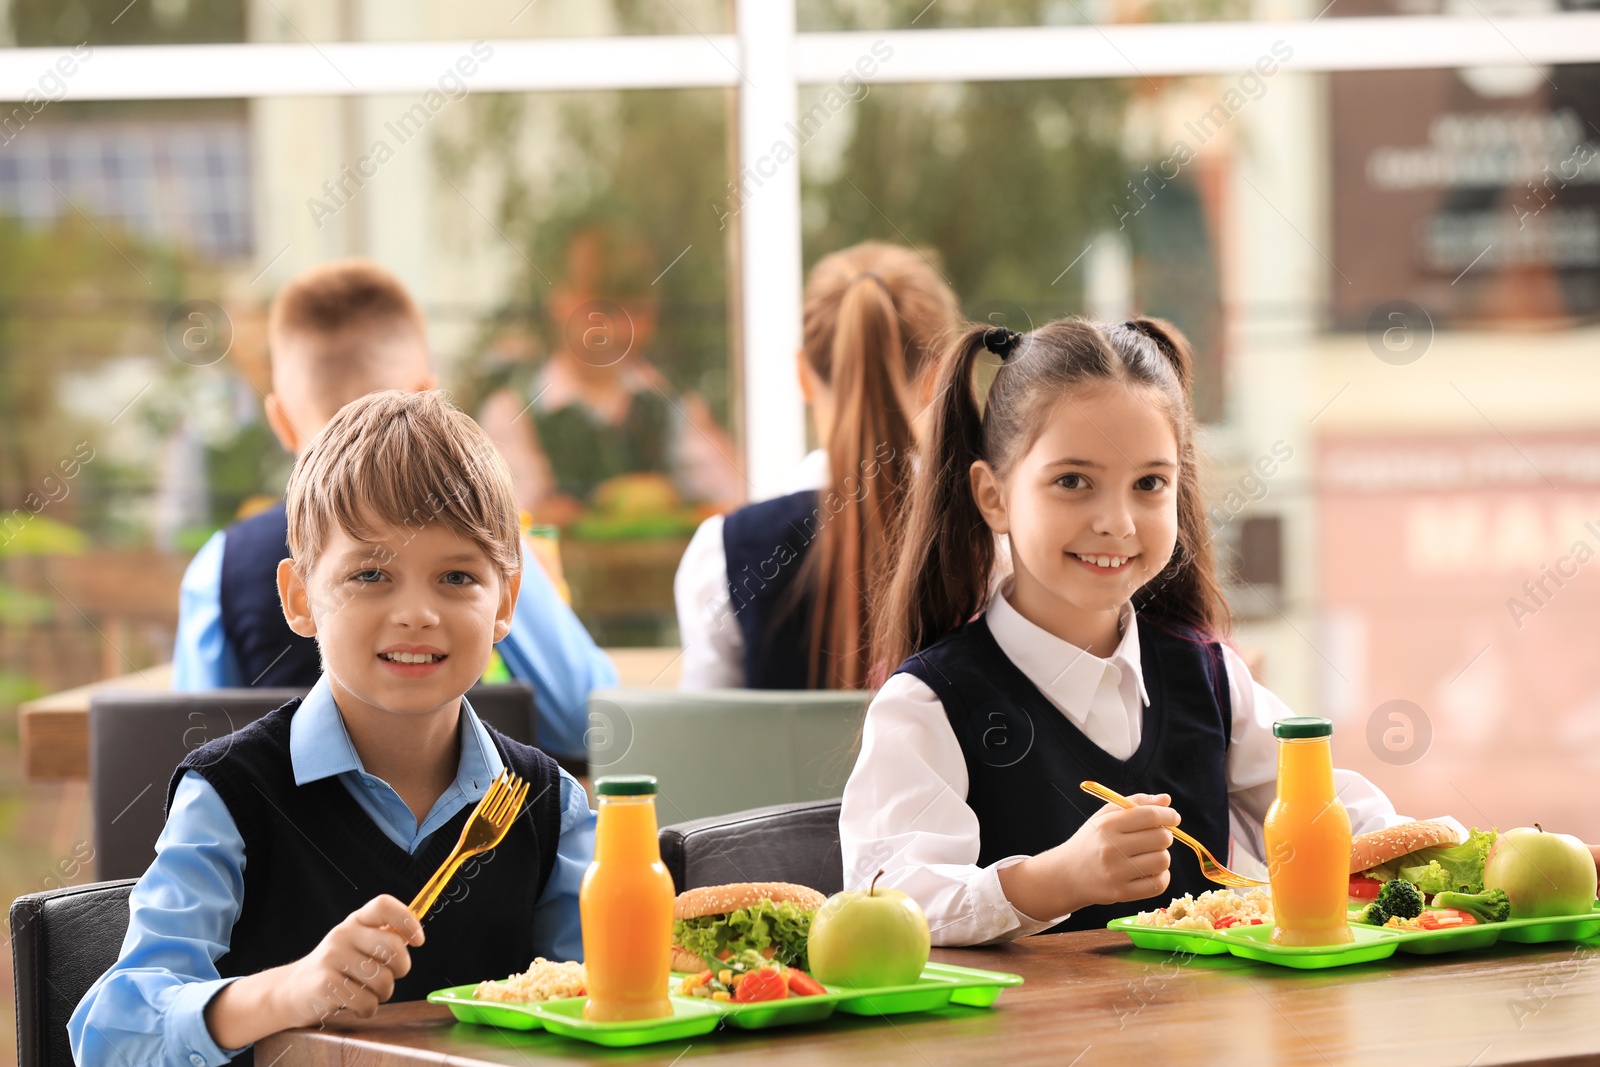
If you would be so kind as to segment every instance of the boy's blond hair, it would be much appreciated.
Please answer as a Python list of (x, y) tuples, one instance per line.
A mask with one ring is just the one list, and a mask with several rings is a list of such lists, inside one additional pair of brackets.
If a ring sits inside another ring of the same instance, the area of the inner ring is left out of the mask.
[(521, 548), (517, 506), (509, 470), (485, 432), (437, 390), (411, 392), (388, 390), (368, 394), (343, 406), (297, 460), (287, 486), (288, 545), (302, 579), (308, 580), (335, 524), (357, 541), (375, 542), (379, 523), (401, 530), (406, 541), (431, 523), (438, 523), (481, 546), (506, 581), (521, 572)]
[[(411, 363), (425, 364), (427, 357), (427, 329), (422, 312), (399, 279), (377, 263), (363, 259), (345, 259), (315, 266), (292, 278), (273, 299), (268, 316), (268, 342), (275, 375), (289, 367), (305, 381), (309, 399), (319, 401), (318, 413), (322, 418), (377, 386), (406, 387), (413, 383), (396, 377), (415, 373)], [(415, 360), (397, 360), (396, 347), (415, 353)]]

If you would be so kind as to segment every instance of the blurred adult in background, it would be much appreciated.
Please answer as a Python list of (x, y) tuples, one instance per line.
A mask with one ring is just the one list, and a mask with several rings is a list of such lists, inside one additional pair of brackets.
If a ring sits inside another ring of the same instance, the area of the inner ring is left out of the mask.
[[(298, 456), (342, 406), (370, 392), (391, 389), (414, 391), (435, 388), (424, 317), (400, 281), (376, 263), (354, 259), (319, 265), (290, 280), (273, 300), (268, 319), (272, 390), (264, 402), (268, 422), (283, 448)], [(284, 619), (277, 588), (277, 562), (288, 557), (286, 508), (282, 500), (214, 534), (193, 558), (182, 580), (173, 683), (179, 691), (246, 686), (310, 688), (322, 673), (316, 640), (295, 634)], [(526, 550), (522, 583), (509, 636), (495, 646), (511, 676), (528, 682), (534, 690), (538, 714), (538, 744), (559, 757), (583, 757), (589, 691), (617, 683), (614, 668)]]
[(875, 585), (887, 575), (892, 545), (909, 482), (919, 414), (929, 403), (940, 349), (959, 321), (956, 296), (924, 254), (904, 247), (870, 241), (826, 256), (811, 270), (805, 290), (802, 347), (797, 357), (799, 379), (821, 448), (807, 455), (796, 473), (794, 492), (707, 520), (695, 533), (676, 574), (675, 595), (683, 652), (682, 688), (862, 688), (869, 685), (866, 636)]
[(499, 366), (490, 371), (486, 398), (477, 417), (510, 464), (521, 505), (539, 523), (567, 526), (590, 512), (617, 504), (671, 512), (685, 501), (726, 509), (744, 500), (742, 476), (733, 459), (735, 447), (702, 398), (693, 393), (677, 394), (648, 359), (659, 315), (652, 274), (662, 269), (652, 246), (623, 227), (599, 224), (578, 230), (568, 244), (563, 273), (550, 287), (545, 301), (551, 348), (541, 365), (531, 338), (512, 327), (494, 340)]

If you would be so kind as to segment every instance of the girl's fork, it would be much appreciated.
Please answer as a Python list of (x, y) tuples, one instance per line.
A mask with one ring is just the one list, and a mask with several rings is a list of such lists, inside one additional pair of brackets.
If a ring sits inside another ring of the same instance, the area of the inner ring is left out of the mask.
[[(1268, 883), (1237, 874), (1218, 863), (1204, 845), (1180, 829), (1172, 828), (1171, 832), (1176, 840), (1190, 847), (1199, 858), (1202, 875), (1209, 880), (1225, 886), (1238, 887), (1262, 886)], [(1082, 790), (1125, 809), (1137, 806), (1133, 801), (1095, 781), (1084, 781), (1079, 785)]]

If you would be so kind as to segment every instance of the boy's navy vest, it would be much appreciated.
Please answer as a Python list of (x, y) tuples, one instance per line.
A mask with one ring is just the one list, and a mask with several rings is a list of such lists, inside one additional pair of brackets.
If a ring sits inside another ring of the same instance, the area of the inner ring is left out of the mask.
[(286, 505), (281, 503), (228, 527), (224, 537), (220, 589), (221, 621), (229, 646), (233, 649), (245, 686), (308, 688), (316, 683), (322, 671), (316, 639), (298, 635), (287, 626), (277, 589), (277, 565), (288, 556)]
[[(1079, 789), (1080, 781), (1093, 779), (1123, 794), (1168, 792), (1186, 830), (1219, 857), (1228, 856), (1229, 818), (1226, 760), (1231, 734), (1231, 710), (1220, 648), (1137, 619), (1141, 664), (1150, 703), (1144, 710), (1140, 746), (1127, 760), (1118, 760), (1089, 739), (1005, 656), (982, 615), (904, 662), (898, 670), (920, 678), (938, 696), (962, 749), (969, 778), (967, 801), (980, 822), (979, 867), (1013, 855), (1036, 855), (1069, 839), (1103, 804)], [(1162, 895), (1144, 900), (1082, 908), (1048, 932), (1104, 928), (1108, 920), (1168, 905), (1170, 897), (1218, 888), (1201, 876), (1197, 857), (1187, 848), (1173, 848), (1170, 886)]]
[[(375, 897), (386, 892), (408, 903), (453, 849), (474, 806), (469, 804), (431, 835), (414, 856), (392, 842), (357, 803), (336, 775), (297, 787), (290, 758), (290, 719), (302, 700), (297, 698), (252, 724), (191, 751), (174, 773), (167, 791), (168, 809), (179, 780), (190, 769), (205, 777), (225, 803), (245, 844), (243, 907), (217, 966), (221, 977), (251, 974), (306, 956), (334, 926)], [(560, 782), (558, 766), (544, 754), (486, 727), (506, 767), (529, 782), (529, 800), (505, 839), (494, 850), (463, 866), (425, 919), (426, 943), (410, 950), (412, 970), (397, 981), (391, 1001), (419, 1000), (434, 990), (496, 978), (527, 969), (535, 954), (533, 912), (553, 869), (560, 831)]]
[(800, 594), (793, 583), (803, 561), (818, 534), (821, 520), (817, 516), (818, 492), (809, 490), (746, 506), (727, 515), (722, 529), (732, 613), (743, 638), (744, 687), (755, 689), (813, 689), (808, 674), (815, 597), (808, 593)]

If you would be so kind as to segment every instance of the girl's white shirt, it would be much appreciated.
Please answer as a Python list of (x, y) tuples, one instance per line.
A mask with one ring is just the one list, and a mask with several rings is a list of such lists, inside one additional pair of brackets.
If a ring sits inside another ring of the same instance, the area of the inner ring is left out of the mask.
[[(860, 753), (843, 794), (840, 829), (846, 889), (864, 887), (881, 868), (879, 885), (902, 889), (923, 907), (935, 945), (970, 945), (1000, 942), (1045, 930), (1067, 918), (1067, 914), (1035, 918), (1013, 907), (1003, 892), (997, 872), (1028, 857), (1013, 855), (979, 867), (980, 825), (967, 803), (968, 779), (963, 752), (935, 693), (917, 677), (901, 672), (890, 677), (868, 707)], [(1134, 608), (1125, 604), (1119, 623), (1121, 641), (1110, 658), (1101, 659), (1051, 634), (1021, 616), (1007, 601), (1008, 581), (993, 592), (986, 619), (998, 646), (1060, 713), (1109, 754), (1124, 760), (1139, 747), (1146, 694)], [(1232, 842), (1226, 864), (1241, 873), (1266, 878), (1260, 826), (1276, 794), (1277, 746), (1271, 723), (1294, 712), (1253, 678), (1237, 652), (1222, 646), (1232, 713), (1232, 730), (1226, 765)], [(1376, 786), (1357, 772), (1335, 769), (1335, 787), (1357, 834), (1407, 821)], [(1062, 783), (1078, 800), (1077, 783)], [(1085, 806), (1100, 804), (1082, 794)]]
[[(732, 606), (723, 536), (724, 515), (707, 518), (698, 528), (681, 559), (674, 580), (674, 597), (683, 653), (679, 689), (707, 689), (736, 688), (743, 685), (743, 638)], [(781, 496), (805, 490), (822, 490), (831, 482), (827, 452), (817, 448), (804, 457)]]

